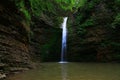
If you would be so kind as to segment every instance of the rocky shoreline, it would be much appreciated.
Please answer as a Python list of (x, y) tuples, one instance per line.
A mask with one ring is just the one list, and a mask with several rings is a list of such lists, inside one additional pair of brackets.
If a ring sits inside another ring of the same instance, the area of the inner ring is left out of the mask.
[(1, 74), (0, 72), (0, 80), (4, 80), (6, 77), (6, 75), (5, 74)]
[(29, 70), (31, 68), (27, 68), (17, 67), (11, 67), (4, 64), (0, 63), (0, 80), (5, 80), (9, 75), (14, 74), (25, 71)]
[(0, 63), (0, 80), (4, 80), (6, 77), (6, 75), (2, 69), (5, 67), (5, 64)]

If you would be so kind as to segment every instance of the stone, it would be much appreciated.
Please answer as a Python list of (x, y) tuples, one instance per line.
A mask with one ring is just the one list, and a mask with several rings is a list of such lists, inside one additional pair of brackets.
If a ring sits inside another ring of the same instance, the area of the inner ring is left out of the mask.
[(7, 66), (5, 64), (1, 63), (0, 62), (0, 67), (2, 67)]
[(10, 70), (12, 72), (19, 72), (29, 70), (28, 68), (24, 68), (16, 67), (11, 67)]
[(0, 72), (0, 80), (2, 80), (6, 78), (6, 75), (5, 74), (1, 74)]

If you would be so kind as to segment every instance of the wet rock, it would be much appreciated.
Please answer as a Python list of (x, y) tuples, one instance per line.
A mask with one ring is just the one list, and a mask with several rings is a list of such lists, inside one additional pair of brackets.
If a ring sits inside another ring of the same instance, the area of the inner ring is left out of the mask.
[(28, 68), (15, 67), (11, 67), (10, 70), (11, 73), (17, 73), (29, 70)]
[(0, 80), (2, 80), (6, 78), (6, 75), (5, 74), (1, 74), (0, 72)]
[[(18, 12), (16, 7), (14, 3), (10, 2), (12, 1), (7, 2), (8, 0), (5, 2), (1, 2), (0, 0), (0, 72), (3, 73), (7, 74), (11, 72), (9, 71), (16, 71), (27, 70), (25, 69), (21, 69), (24, 68), (28, 68), (29, 66), (32, 67), (31, 62), (32, 64), (32, 61), (29, 48), (29, 41), (28, 36), (29, 38), (28, 34), (30, 30), (28, 29), (30, 28), (25, 21), (24, 17), (19, 13)], [(11, 69), (11, 67), (21, 67), (19, 68)], [(0, 73), (1, 78), (6, 76), (1, 74)], [(8, 5), (7, 3), (8, 3), (10, 4)]]
[(5, 64), (1, 63), (0, 62), (0, 67), (2, 67), (7, 66)]

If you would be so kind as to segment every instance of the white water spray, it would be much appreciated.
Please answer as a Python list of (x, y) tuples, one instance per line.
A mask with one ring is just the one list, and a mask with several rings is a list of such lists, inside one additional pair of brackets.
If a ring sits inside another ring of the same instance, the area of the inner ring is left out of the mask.
[(66, 50), (67, 44), (66, 45), (67, 41), (67, 21), (68, 17), (64, 17), (63, 19), (62, 28), (62, 43), (61, 56), (61, 61), (58, 63), (67, 63), (65, 59)]

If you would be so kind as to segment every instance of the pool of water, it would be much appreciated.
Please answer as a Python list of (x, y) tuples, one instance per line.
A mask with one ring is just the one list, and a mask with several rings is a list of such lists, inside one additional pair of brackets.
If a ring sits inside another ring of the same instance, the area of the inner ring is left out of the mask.
[(120, 64), (116, 63), (68, 63), (62, 64), (58, 63), (54, 63), (50, 62), (52, 63), (42, 63), (41, 66), (34, 70), (27, 71), (23, 73), (17, 74), (9, 78), (9, 80), (120, 80)]

